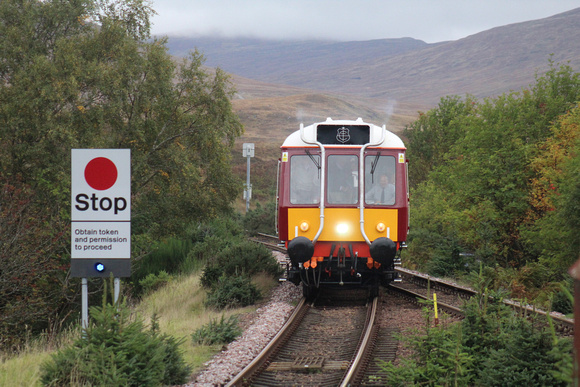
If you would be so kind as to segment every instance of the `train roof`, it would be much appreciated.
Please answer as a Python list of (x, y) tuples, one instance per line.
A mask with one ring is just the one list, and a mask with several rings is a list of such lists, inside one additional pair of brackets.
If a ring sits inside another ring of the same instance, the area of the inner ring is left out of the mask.
[(333, 120), (328, 117), (326, 121), (313, 124), (302, 128), (306, 142), (302, 139), (301, 130), (297, 130), (288, 136), (281, 147), (305, 147), (314, 146), (317, 141), (328, 146), (361, 146), (367, 143), (375, 143), (381, 140), (384, 131), (384, 137), (382, 143), (372, 146), (376, 147), (398, 149), (405, 149), (404, 143), (398, 136), (382, 127), (364, 122), (360, 117), (356, 120)]

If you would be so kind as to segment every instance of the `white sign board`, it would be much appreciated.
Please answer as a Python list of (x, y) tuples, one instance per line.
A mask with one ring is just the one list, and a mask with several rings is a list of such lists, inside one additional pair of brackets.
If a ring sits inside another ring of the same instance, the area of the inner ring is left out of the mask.
[(254, 143), (243, 143), (243, 157), (254, 157)]
[(71, 180), (71, 258), (90, 259), (112, 258), (117, 259), (130, 258), (131, 214), (131, 198), (130, 149), (72, 149)]

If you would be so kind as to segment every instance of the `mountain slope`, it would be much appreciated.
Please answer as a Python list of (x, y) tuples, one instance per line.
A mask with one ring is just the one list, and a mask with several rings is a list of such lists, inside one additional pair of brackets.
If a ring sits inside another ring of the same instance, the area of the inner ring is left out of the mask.
[(480, 97), (492, 96), (512, 90), (518, 90), (534, 82), (534, 74), (546, 72), (550, 58), (558, 63), (568, 63), (576, 70), (580, 68), (580, 8), (551, 17), (499, 27), (455, 41), (432, 44), (409, 38), (376, 40), (364, 42), (268, 41), (253, 40), (185, 39), (169, 38), (169, 46), (172, 54), (179, 54), (197, 47), (207, 56), (207, 66), (218, 66), (227, 71), (244, 77), (275, 84), (281, 84), (329, 93), (353, 94), (370, 98), (382, 98), (434, 106), (442, 96), (453, 94), (463, 95), (467, 93)]
[(275, 41), (243, 38), (237, 39), (170, 37), (168, 43), (170, 53), (175, 56), (183, 56), (197, 48), (206, 58), (206, 65), (212, 67), (219, 67), (228, 72), (245, 77), (275, 83), (277, 79), (298, 71), (311, 71), (367, 62), (369, 58), (385, 58), (424, 48), (430, 45), (422, 41), (409, 38), (395, 39), (386, 39), (357, 42), (301, 41)]

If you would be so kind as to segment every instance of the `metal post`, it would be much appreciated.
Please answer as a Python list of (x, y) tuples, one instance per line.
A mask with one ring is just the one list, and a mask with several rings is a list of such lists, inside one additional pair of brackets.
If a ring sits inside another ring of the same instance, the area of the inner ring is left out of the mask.
[(114, 279), (114, 303), (117, 304), (119, 298), (120, 292), (120, 278), (116, 277)]
[(82, 330), (85, 331), (88, 327), (88, 285), (87, 278), (82, 278)]
[(254, 156), (254, 143), (243, 143), (243, 157), (247, 157), (247, 174), (245, 194), (246, 204), (246, 213), (249, 211), (251, 194), (252, 190), (250, 182), (250, 158)]

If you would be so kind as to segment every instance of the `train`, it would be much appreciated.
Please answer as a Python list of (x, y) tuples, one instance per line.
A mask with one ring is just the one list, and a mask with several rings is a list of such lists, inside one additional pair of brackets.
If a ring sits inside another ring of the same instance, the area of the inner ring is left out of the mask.
[(404, 247), (409, 229), (409, 197), (408, 162), (403, 141), (385, 127), (365, 122), (360, 118), (353, 120), (328, 120), (305, 126), (301, 124), (299, 129), (288, 136), (281, 146), (281, 156), (278, 162), (276, 228), (280, 243), (285, 245), (290, 261), (287, 272), (287, 279), (298, 285), (302, 284), (304, 297), (312, 297), (323, 287), (366, 287), (376, 295), (380, 285), (401, 280), (395, 269), (401, 262), (401, 251)]

